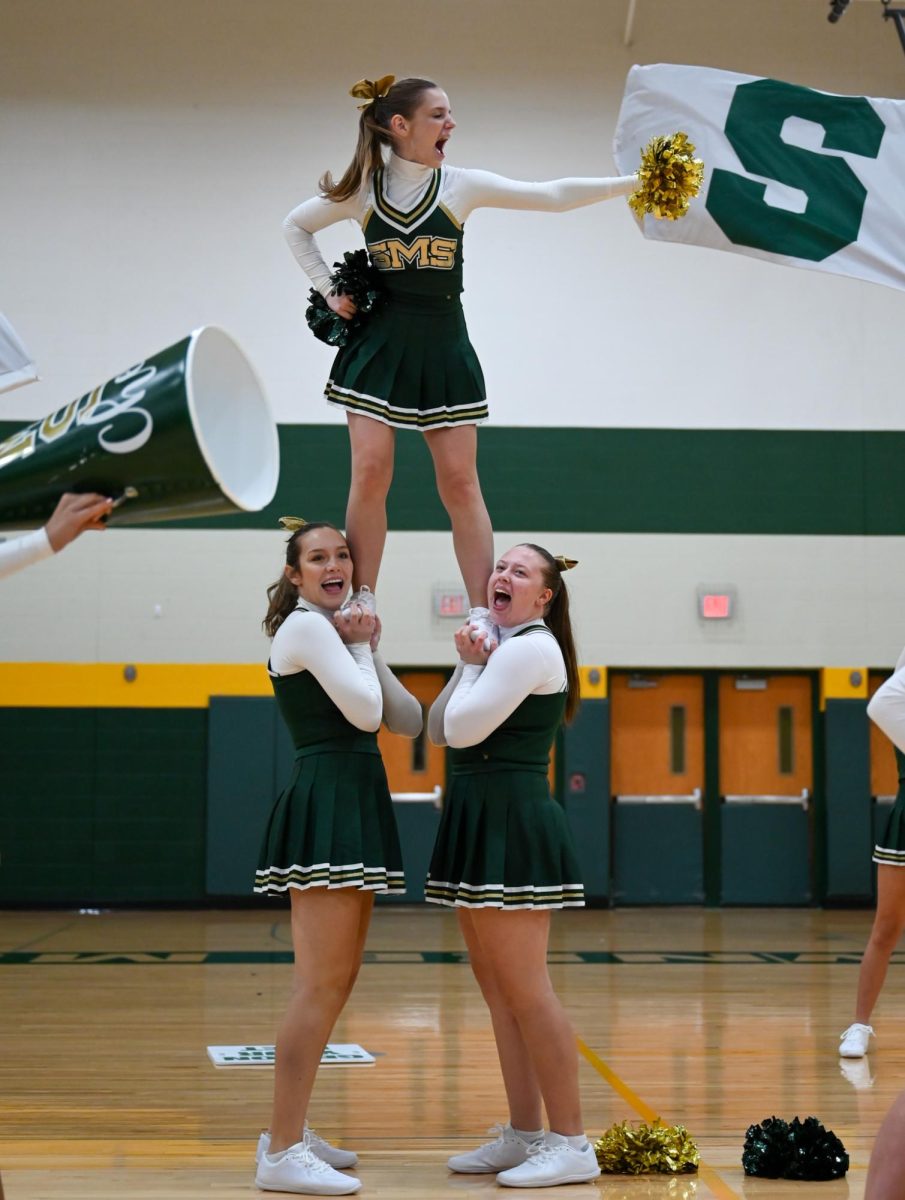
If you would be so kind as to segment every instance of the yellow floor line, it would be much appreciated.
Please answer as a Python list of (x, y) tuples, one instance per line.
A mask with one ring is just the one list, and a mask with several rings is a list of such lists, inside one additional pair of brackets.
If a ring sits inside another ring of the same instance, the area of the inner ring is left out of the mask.
[[(616, 1093), (620, 1095), (635, 1112), (645, 1121), (650, 1123), (660, 1119), (659, 1115), (618, 1076), (581, 1038), (576, 1038), (580, 1053)], [(726, 1183), (715, 1169), (701, 1160), (698, 1174), (718, 1200), (740, 1200), (739, 1195)]]

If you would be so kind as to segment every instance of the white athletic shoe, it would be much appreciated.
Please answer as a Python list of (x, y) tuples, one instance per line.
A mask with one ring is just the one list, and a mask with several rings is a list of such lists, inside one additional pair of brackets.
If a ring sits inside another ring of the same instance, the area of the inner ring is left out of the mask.
[(870, 1037), (875, 1035), (871, 1026), (853, 1022), (840, 1036), (839, 1056), (846, 1058), (861, 1058), (866, 1054)]
[(471, 640), (476, 642), (481, 634), (486, 635), (484, 642), (485, 647), (492, 643), (499, 644), (499, 631), (497, 627), (492, 621), (489, 609), (485, 607), (472, 607), (470, 611), (466, 622), (471, 628)]
[[(355, 1152), (335, 1147), (310, 1127), (306, 1121), (304, 1126), (303, 1141), (306, 1134), (309, 1146), (316, 1156), (332, 1167), (343, 1169), (355, 1166), (359, 1159)], [(269, 1131), (263, 1131), (259, 1137), (256, 1153), (256, 1163), (260, 1162), (263, 1153), (269, 1152), (271, 1138)]]
[(508, 1124), (502, 1125), (494, 1125), (488, 1132), (499, 1134), (496, 1140), (485, 1144), (472, 1151), (450, 1157), (447, 1163), (450, 1170), (459, 1173), (494, 1173), (524, 1163), (530, 1151), (530, 1146), (541, 1143), (526, 1143)]
[(312, 1152), (307, 1134), (303, 1139), (275, 1158), (265, 1151), (258, 1164), (255, 1182), (257, 1187), (265, 1190), (324, 1196), (350, 1194), (358, 1191), (361, 1187), (360, 1179), (341, 1174)]
[(357, 605), (363, 610), (376, 616), (377, 607), (375, 595), (367, 585), (364, 585), (353, 592), (340, 608), (340, 612), (348, 612), (352, 607)]
[(563, 1135), (548, 1133), (543, 1141), (528, 1147), (526, 1162), (498, 1174), (497, 1183), (504, 1186), (515, 1187), (535, 1188), (590, 1181), (602, 1174), (593, 1147), (588, 1142), (582, 1150), (573, 1149)]

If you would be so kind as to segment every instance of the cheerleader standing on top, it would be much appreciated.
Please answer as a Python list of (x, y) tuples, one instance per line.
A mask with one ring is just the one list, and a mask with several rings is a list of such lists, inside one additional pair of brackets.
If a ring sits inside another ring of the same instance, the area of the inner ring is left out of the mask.
[(866, 1055), (873, 1030), (869, 1020), (884, 983), (891, 955), (905, 927), (905, 649), (899, 657), (894, 674), (878, 689), (867, 707), (867, 713), (894, 744), (899, 778), (899, 789), (882, 841), (874, 847), (873, 861), (877, 864), (877, 911), (859, 974), (854, 1021), (841, 1035), (839, 1055), (846, 1058), (860, 1058)]
[[(546, 963), (551, 909), (584, 906), (583, 885), (563, 808), (551, 797), (547, 781), (550, 747), (563, 718), (571, 716), (578, 702), (578, 672), (563, 571), (574, 564), (534, 545), (517, 545), (497, 561), (486, 590), (491, 617), (500, 632), (500, 645), (488, 654), (485, 637), (473, 641), (466, 625), (455, 634), (460, 663), (429, 714), (429, 733), (434, 743), (450, 745), (451, 777), (425, 890), (426, 900), (456, 908), (472, 968), (489, 1009), (509, 1107), (509, 1118), (495, 1141), (448, 1159), (453, 1172), (497, 1173), (497, 1183), (510, 1187), (541, 1187), (588, 1181), (601, 1173), (593, 1149), (584, 1133), (578, 1084), (578, 1063), (574, 1031), (553, 988)], [(546, 1108), (551, 1131), (545, 1134), (542, 1107)]]
[(386, 497), (392, 480), (395, 429), (415, 429), (423, 432), (433, 459), (439, 496), (450, 518), (457, 559), (472, 607), (471, 624), (492, 635), (485, 602), (486, 583), (493, 565), (492, 530), (476, 470), (476, 427), (489, 415), (482, 371), (468, 336), (461, 304), (464, 222), (477, 207), (545, 211), (565, 211), (633, 192), (638, 177), (560, 179), (542, 183), (519, 182), (485, 171), (453, 167), (446, 164), (446, 147), (455, 125), (446, 93), (429, 79), (384, 77), (376, 82), (361, 80), (350, 93), (363, 100), (355, 158), (336, 183), (328, 172), (320, 182), (321, 194), (297, 206), (284, 221), (285, 234), (296, 259), (334, 312), (349, 320), (356, 310), (350, 297), (331, 293), (330, 272), (312, 235), (336, 222), (352, 218), (362, 227), (372, 264), (379, 270), (388, 297), (336, 358), (325, 391), (329, 403), (347, 410), (352, 460), (352, 479), (346, 517), (347, 531), (356, 564), (355, 585), (374, 591), (387, 532)]
[(270, 604), (263, 628), (274, 639), (268, 667), (280, 711), (296, 747), (294, 772), (270, 814), (253, 890), (267, 895), (290, 895), (294, 966), (293, 992), (276, 1040), (273, 1111), (270, 1130), (258, 1140), (256, 1185), (262, 1189), (320, 1195), (338, 1195), (358, 1191), (361, 1181), (336, 1169), (355, 1166), (357, 1155), (332, 1145), (307, 1126), (308, 1103), (323, 1049), (357, 978), (376, 891), (401, 893), (405, 887), (396, 824), (376, 734), (382, 718), (392, 731), (415, 738), (422, 727), (421, 705), (393, 676), (377, 651), (379, 620), (359, 607), (339, 613), (352, 579), (353, 562), (343, 533), (327, 523), (301, 524), (288, 540), (283, 577), (268, 590)]

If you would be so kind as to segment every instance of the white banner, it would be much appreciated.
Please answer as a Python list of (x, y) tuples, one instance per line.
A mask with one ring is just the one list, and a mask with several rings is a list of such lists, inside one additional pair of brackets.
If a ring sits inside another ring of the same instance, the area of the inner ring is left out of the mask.
[(705, 68), (660, 64), (634, 67), (629, 71), (614, 143), (615, 158), (621, 174), (637, 170), (640, 151), (652, 136), (685, 130), (705, 165), (705, 185), (686, 217), (676, 221), (643, 218), (643, 233), (647, 238), (696, 244), (762, 258), (786, 265), (849, 275), (905, 290), (905, 101), (836, 95), (776, 80)]
[(22, 344), (8, 320), (0, 312), (0, 393), (37, 380), (38, 374), (29, 354)]

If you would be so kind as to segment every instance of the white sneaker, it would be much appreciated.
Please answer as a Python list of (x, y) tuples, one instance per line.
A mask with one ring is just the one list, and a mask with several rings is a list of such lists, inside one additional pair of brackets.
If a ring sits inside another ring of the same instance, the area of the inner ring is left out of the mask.
[(276, 1157), (264, 1152), (258, 1165), (255, 1180), (256, 1185), (259, 1189), (321, 1196), (351, 1194), (361, 1189), (361, 1182), (357, 1178), (341, 1174), (314, 1154), (310, 1146), (309, 1138), (306, 1134), (304, 1139)]
[(870, 1037), (875, 1035), (871, 1026), (853, 1022), (840, 1036), (839, 1056), (846, 1058), (861, 1058), (866, 1054)]
[(377, 608), (375, 595), (367, 585), (362, 585), (362, 587), (351, 593), (349, 597), (340, 608), (340, 612), (348, 612), (352, 607), (357, 605), (364, 611), (372, 614), (376, 616)]
[[(358, 1161), (357, 1153), (336, 1147), (331, 1144), (308, 1125), (307, 1120), (304, 1125), (303, 1138), (307, 1134), (309, 1146), (316, 1156), (332, 1167), (344, 1169), (355, 1166)], [(262, 1154), (269, 1152), (271, 1137), (269, 1131), (263, 1131), (259, 1137), (256, 1153), (256, 1163), (260, 1163)]]
[(498, 1174), (497, 1183), (505, 1186), (532, 1188), (586, 1182), (598, 1177), (602, 1173), (590, 1142), (581, 1150), (573, 1149), (563, 1135), (548, 1133), (543, 1141), (528, 1147), (526, 1162)]
[(485, 635), (484, 645), (499, 644), (499, 631), (496, 625), (492, 622), (489, 609), (485, 607), (472, 607), (470, 611), (466, 622), (471, 628), (471, 641), (477, 641), (481, 634)]
[(524, 1163), (530, 1151), (530, 1146), (541, 1143), (527, 1143), (507, 1124), (493, 1126), (489, 1132), (498, 1132), (497, 1140), (485, 1144), (472, 1151), (450, 1157), (447, 1163), (450, 1170), (459, 1173), (494, 1173)]

